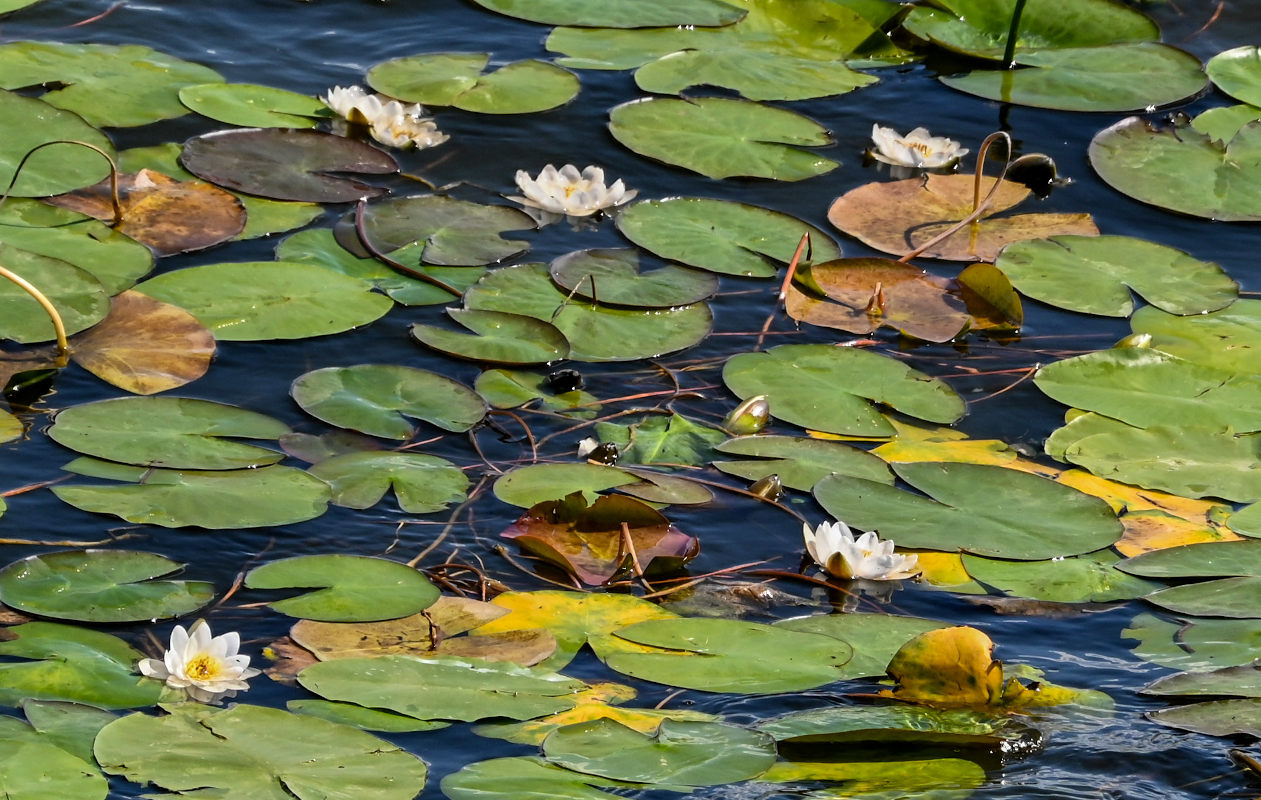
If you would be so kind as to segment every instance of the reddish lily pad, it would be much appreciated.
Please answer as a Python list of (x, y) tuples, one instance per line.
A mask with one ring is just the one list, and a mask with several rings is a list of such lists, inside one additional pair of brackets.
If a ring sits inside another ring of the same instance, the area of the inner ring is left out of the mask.
[(274, 199), (316, 202), (348, 202), (384, 194), (386, 189), (328, 173), (391, 174), (398, 171), (398, 164), (390, 155), (362, 142), (317, 131), (267, 128), (219, 131), (186, 140), (180, 159), (182, 165), (197, 176), (227, 188)]

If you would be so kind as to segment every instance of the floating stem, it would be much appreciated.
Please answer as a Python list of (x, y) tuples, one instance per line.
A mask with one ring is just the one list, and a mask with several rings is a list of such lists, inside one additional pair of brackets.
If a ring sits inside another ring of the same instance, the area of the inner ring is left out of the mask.
[(1016, 0), (1002, 60), (1006, 70), (1015, 68), (1014, 57), (1021, 17), (1027, 0)]

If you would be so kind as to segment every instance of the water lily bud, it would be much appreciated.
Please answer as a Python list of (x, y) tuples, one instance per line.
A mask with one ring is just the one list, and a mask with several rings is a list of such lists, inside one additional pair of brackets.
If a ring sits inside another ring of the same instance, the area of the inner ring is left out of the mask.
[(726, 431), (735, 435), (746, 435), (756, 433), (765, 427), (770, 415), (768, 399), (763, 395), (758, 395), (745, 400), (724, 419), (722, 426)]
[(756, 495), (772, 502), (778, 502), (783, 496), (784, 492), (781, 480), (777, 474), (771, 474), (757, 481), (751, 485), (749, 491)]
[(614, 443), (601, 443), (589, 436), (578, 444), (578, 457), (610, 466), (614, 465), (620, 457), (619, 447)]
[(578, 370), (566, 368), (553, 371), (546, 376), (543, 386), (550, 391), (560, 394), (582, 389), (584, 384), (583, 377)]
[(1129, 347), (1136, 348), (1151, 348), (1152, 336), (1148, 333), (1136, 333), (1125, 337), (1118, 341), (1113, 348), (1125, 348)]

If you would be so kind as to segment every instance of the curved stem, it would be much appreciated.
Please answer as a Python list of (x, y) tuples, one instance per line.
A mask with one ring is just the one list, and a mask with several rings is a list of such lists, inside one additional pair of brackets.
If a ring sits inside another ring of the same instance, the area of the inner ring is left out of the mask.
[(69, 346), (63, 321), (58, 311), (49, 299), (40, 290), (23, 278), (4, 267), (0, 265), (0, 275), (16, 284), (34, 298), (43, 308), (51, 320), (56, 334), (59, 356), (64, 358), (69, 353)]
[(119, 170), (115, 161), (107, 152), (93, 144), (76, 140), (53, 140), (36, 146), (26, 153), (16, 167), (9, 183), (0, 199), (0, 205), (7, 201), (25, 164), (36, 152), (45, 147), (58, 144), (69, 144), (78, 145), (89, 149), (101, 155), (110, 164), (111, 198), (112, 208), (114, 216), (111, 227), (117, 226), (122, 218), (122, 210), (118, 188)]

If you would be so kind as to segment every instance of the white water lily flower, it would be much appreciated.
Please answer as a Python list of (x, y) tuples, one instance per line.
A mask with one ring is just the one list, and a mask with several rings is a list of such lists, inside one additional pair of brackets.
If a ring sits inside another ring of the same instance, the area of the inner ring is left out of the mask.
[(515, 181), (525, 196), (508, 198), (530, 207), (553, 213), (574, 216), (589, 216), (600, 210), (617, 206), (630, 201), (637, 195), (637, 190), (627, 190), (620, 179), (606, 187), (602, 167), (588, 166), (580, 172), (573, 164), (567, 164), (558, 170), (549, 163), (535, 179), (522, 169), (517, 171)]
[(249, 668), (250, 657), (238, 654), (240, 643), (239, 634), (233, 631), (213, 638), (209, 627), (203, 620), (198, 620), (188, 631), (177, 625), (172, 632), (169, 647), (162, 659), (144, 659), (139, 662), (139, 671), (145, 676), (165, 681), (167, 686), (184, 690), (192, 700), (207, 703), (215, 703), (249, 688), (246, 680), (261, 673), (259, 669)]
[(917, 555), (894, 554), (894, 543), (890, 540), (880, 540), (875, 532), (866, 533), (856, 539), (847, 525), (839, 521), (834, 523), (822, 522), (813, 532), (808, 525), (803, 525), (803, 533), (807, 551), (814, 561), (832, 576), (846, 579), (895, 580), (912, 577), (921, 571), (917, 566)]
[(950, 165), (969, 152), (968, 148), (961, 148), (957, 142), (945, 137), (934, 137), (923, 127), (916, 128), (903, 137), (891, 128), (874, 125), (871, 134), (876, 147), (871, 153), (878, 160), (892, 165), (914, 168), (936, 168)]
[(380, 95), (370, 93), (362, 87), (357, 85), (343, 88), (339, 86), (333, 87), (326, 96), (321, 96), (320, 100), (337, 114), (351, 122), (368, 125), (375, 125), (379, 120), (390, 119), (401, 115), (422, 118), (425, 110), (418, 104), (405, 105), (397, 100), (383, 101)]
[(388, 146), (399, 148), (413, 148), (422, 149), (440, 144), (448, 140), (449, 136), (440, 132), (432, 119), (425, 118), (409, 113), (402, 107), (391, 110), (390, 106), (400, 106), (396, 101), (391, 101), (386, 108), (371, 124), (370, 133), (375, 140)]

